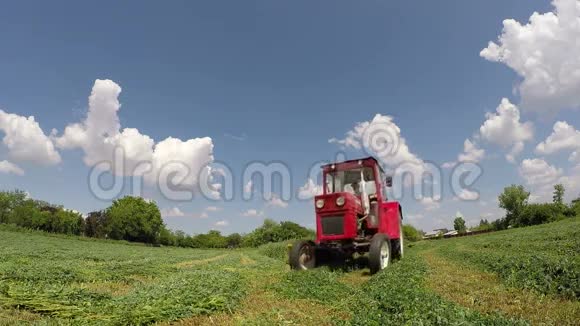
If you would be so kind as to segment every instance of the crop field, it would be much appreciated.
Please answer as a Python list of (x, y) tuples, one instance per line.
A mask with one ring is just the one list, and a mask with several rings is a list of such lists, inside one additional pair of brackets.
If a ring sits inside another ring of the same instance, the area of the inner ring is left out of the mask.
[(580, 319), (580, 217), (554, 223), (469, 237), (418, 242), (410, 245), (403, 260), (395, 262), (385, 271), (371, 277), (366, 269), (351, 261), (340, 269), (321, 268), (304, 272), (292, 272), (285, 263), (286, 243), (272, 244), (255, 249), (201, 250), (167, 247), (150, 247), (126, 243), (12, 230), (0, 226), (0, 325), (142, 325), (146, 324), (175, 325), (412, 325), (448, 324), (478, 325), (577, 324)]

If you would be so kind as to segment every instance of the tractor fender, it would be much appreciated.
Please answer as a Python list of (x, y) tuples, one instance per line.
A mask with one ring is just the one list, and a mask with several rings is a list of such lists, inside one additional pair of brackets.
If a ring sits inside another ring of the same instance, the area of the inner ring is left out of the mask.
[(390, 239), (399, 239), (399, 230), (401, 225), (401, 221), (403, 217), (402, 212), (402, 207), (398, 201), (391, 201), (383, 204), (380, 227), (379, 232), (383, 233), (389, 236)]

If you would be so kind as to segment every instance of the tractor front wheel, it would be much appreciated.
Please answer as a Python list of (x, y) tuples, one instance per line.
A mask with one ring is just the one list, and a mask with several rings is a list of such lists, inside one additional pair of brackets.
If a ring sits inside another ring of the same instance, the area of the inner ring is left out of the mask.
[(292, 246), (289, 255), (289, 263), (292, 269), (299, 270), (305, 270), (314, 268), (316, 265), (315, 252), (315, 248), (312, 242), (306, 241), (296, 241)]
[(374, 274), (388, 267), (390, 263), (391, 259), (391, 244), (389, 239), (387, 235), (378, 233), (372, 237), (369, 250), (369, 258), (368, 256), (369, 263), (370, 273)]

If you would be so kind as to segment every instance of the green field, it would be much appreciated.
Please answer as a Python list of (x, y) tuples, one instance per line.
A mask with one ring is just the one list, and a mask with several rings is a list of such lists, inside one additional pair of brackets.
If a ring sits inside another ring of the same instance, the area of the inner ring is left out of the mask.
[(71, 324), (137, 325), (154, 323), (186, 325), (229, 324), (254, 325), (370, 325), (433, 324), (448, 325), (577, 324), (580, 319), (580, 219), (576, 218), (554, 223), (463, 238), (427, 241), (411, 244), (404, 259), (391, 265), (388, 270), (371, 277), (354, 262), (339, 270), (323, 268), (305, 272), (291, 272), (285, 263), (286, 244), (272, 244), (257, 249), (201, 250), (166, 247), (158, 248), (126, 243), (12, 230), (0, 225), (0, 324), (66, 325)]

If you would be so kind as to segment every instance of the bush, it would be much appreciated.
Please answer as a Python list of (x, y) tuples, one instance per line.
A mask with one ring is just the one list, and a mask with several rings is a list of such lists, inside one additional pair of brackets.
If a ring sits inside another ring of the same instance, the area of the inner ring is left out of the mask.
[(421, 240), (422, 238), (422, 233), (418, 230), (412, 226), (408, 224), (404, 224), (406, 225), (403, 225), (403, 229), (404, 239), (412, 242)]
[(136, 241), (148, 243), (158, 243), (160, 232), (163, 226), (163, 221), (159, 210), (157, 206), (154, 202), (148, 202), (140, 197), (127, 196), (114, 202), (106, 211), (108, 222), (106, 227), (109, 238), (118, 240), (121, 239), (129, 241)]
[(564, 212), (565, 214), (566, 207), (561, 204), (557, 204), (546, 203), (542, 204), (528, 204), (523, 210), (521, 214), (515, 222), (515, 226), (527, 226), (541, 224), (555, 221), (560, 220), (565, 218)]
[(288, 246), (290, 243), (290, 241), (283, 241), (285, 242), (270, 243), (262, 245), (258, 247), (258, 252), (263, 255), (277, 260), (286, 261), (288, 257)]
[(245, 236), (242, 241), (242, 245), (250, 247), (256, 247), (267, 243), (284, 241), (294, 239), (309, 239), (314, 238), (315, 234), (314, 231), (301, 226), (293, 222), (286, 221), (278, 223), (270, 219), (265, 219), (263, 225)]

